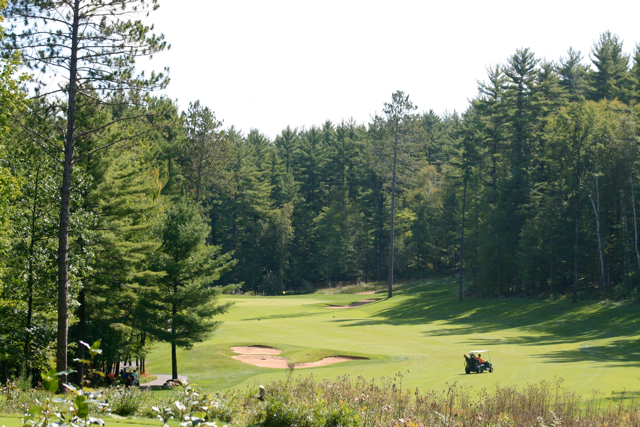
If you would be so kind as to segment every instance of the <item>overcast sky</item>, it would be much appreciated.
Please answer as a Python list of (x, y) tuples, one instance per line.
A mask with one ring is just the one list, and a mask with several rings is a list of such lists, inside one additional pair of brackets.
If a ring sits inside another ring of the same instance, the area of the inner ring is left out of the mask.
[(163, 33), (172, 46), (170, 51), (159, 54), (142, 67), (160, 70), (165, 66), (170, 67), (171, 83), (165, 94), (177, 100), (181, 109), (186, 109), (190, 101), (199, 100), (213, 110), (226, 127), (233, 125), (245, 132), (254, 127), (273, 139), (287, 125), (298, 128), (321, 124), (328, 119), (335, 122), (352, 117), (358, 122), (367, 122), (372, 114), (379, 112), (395, 90), (403, 90), (422, 111), (463, 111), (477, 92), (477, 81), (486, 79), (486, 66), (504, 62), (517, 48), (530, 47), (539, 58), (555, 60), (565, 55), (569, 47), (582, 51), (587, 61), (591, 47), (603, 31), (609, 30), (622, 38), (626, 52), (631, 53), (640, 39), (640, 2), (612, 0), (607, 2), (550, 0), (522, 1), (416, 1), (334, 0), (312, 1), (261, 0), (257, 1), (229, 0), (160, 0), (161, 8), (150, 16), (157, 33)]

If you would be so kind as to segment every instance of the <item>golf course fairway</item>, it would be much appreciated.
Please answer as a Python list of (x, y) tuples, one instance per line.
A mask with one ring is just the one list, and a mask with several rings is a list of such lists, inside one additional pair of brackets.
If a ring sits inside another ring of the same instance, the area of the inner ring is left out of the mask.
[[(317, 361), (329, 356), (354, 356), (367, 358), (315, 368), (295, 369), (293, 375), (313, 375), (318, 378), (334, 379), (341, 375), (381, 378), (403, 373), (403, 388), (443, 389), (456, 381), (459, 385), (490, 389), (496, 384), (521, 386), (558, 377), (564, 379), (563, 386), (588, 398), (594, 389), (613, 397), (626, 390), (626, 397), (640, 392), (640, 323), (639, 306), (633, 303), (587, 301), (571, 304), (570, 298), (543, 300), (516, 297), (497, 299), (469, 297), (460, 302), (457, 297), (457, 281), (449, 279), (416, 282), (399, 287), (390, 300), (383, 293), (372, 295), (334, 294), (285, 295), (276, 297), (224, 296), (222, 302), (233, 301), (235, 306), (218, 320), (225, 321), (211, 338), (188, 351), (178, 350), (178, 374), (188, 376), (190, 382), (211, 391), (232, 388), (256, 387), (287, 375), (288, 369), (261, 368), (230, 358), (235, 354), (229, 347), (260, 345), (282, 349), (281, 355), (293, 363)], [(463, 352), (488, 349), (495, 372), (465, 375), (463, 367)], [(147, 357), (147, 368), (151, 374), (171, 374), (170, 345), (158, 344)], [(364, 299), (377, 300), (358, 307), (344, 309), (326, 309), (327, 305), (345, 305)]]

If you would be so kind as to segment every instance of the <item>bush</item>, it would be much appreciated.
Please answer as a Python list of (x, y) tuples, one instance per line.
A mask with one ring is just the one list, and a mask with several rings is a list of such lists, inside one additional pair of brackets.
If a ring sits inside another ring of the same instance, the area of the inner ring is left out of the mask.
[(152, 409), (153, 406), (161, 406), (170, 404), (170, 399), (164, 398), (159, 398), (152, 393), (133, 387), (127, 388), (123, 386), (119, 386), (106, 389), (104, 395), (109, 405), (109, 407), (104, 411), (121, 416), (135, 416), (151, 418), (156, 417), (155, 413)]

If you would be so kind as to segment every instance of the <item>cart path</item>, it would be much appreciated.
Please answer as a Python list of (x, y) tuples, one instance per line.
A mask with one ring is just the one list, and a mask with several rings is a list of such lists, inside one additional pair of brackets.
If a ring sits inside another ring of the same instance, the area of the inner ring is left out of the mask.
[[(165, 384), (165, 382), (172, 379), (172, 375), (156, 375), (157, 379), (140, 385), (140, 388), (148, 388), (152, 387), (161, 386)], [(178, 378), (181, 380), (187, 380), (187, 377), (183, 375), (179, 375)]]

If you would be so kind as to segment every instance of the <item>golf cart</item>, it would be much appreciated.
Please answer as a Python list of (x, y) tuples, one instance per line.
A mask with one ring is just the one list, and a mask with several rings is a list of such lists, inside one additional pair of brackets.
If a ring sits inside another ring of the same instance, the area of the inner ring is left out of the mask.
[(468, 352), (470, 356), (464, 355), (465, 361), (464, 367), (465, 369), (465, 373), (468, 374), (472, 372), (479, 373), (486, 371), (493, 373), (493, 367), (490, 361), (490, 355), (488, 350), (476, 350)]

